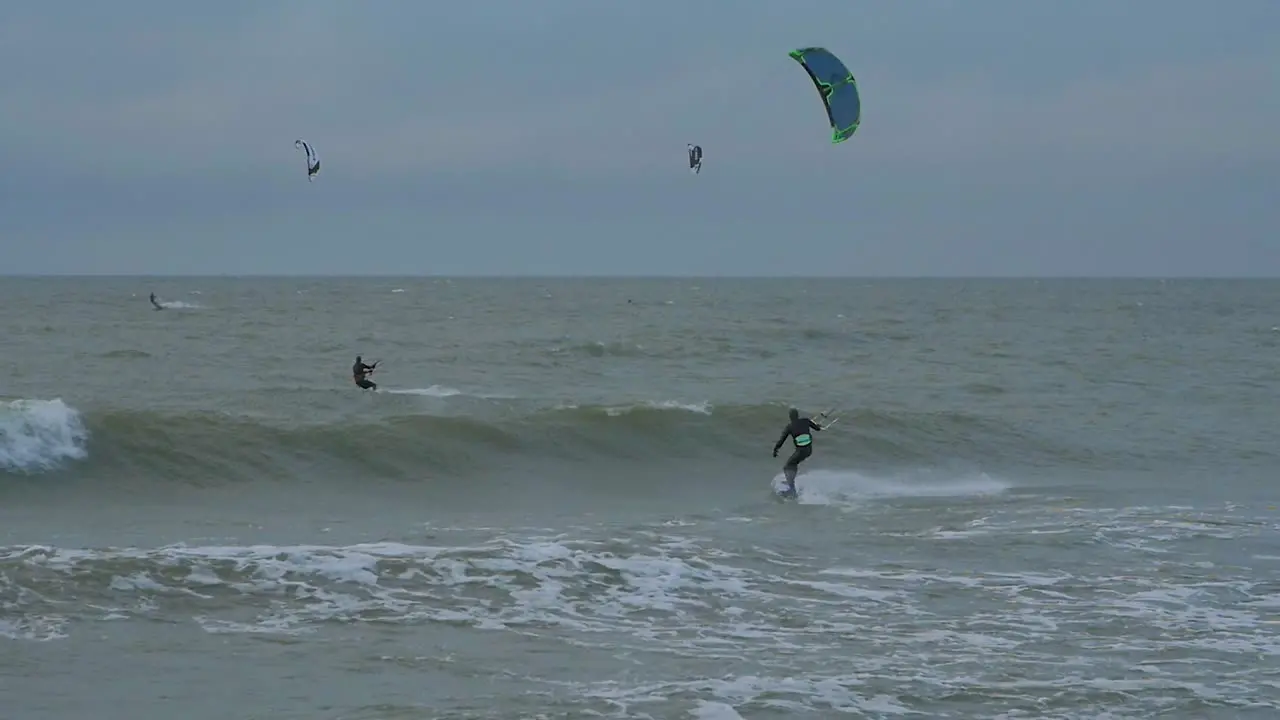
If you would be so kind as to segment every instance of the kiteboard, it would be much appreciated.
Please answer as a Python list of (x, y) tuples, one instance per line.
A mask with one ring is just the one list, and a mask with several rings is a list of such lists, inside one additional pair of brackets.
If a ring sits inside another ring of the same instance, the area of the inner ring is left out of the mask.
[(798, 499), (798, 488), (794, 489), (789, 489), (785, 481), (777, 479), (775, 475), (775, 479), (771, 483), (771, 489), (776, 499), (782, 501)]

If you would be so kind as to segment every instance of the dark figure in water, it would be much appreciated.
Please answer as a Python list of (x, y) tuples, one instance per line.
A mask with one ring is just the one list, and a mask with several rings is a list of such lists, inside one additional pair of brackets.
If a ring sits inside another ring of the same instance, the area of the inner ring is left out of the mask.
[(779, 450), (788, 437), (792, 438), (795, 449), (783, 468), (787, 487), (783, 494), (791, 496), (796, 495), (795, 479), (798, 471), (798, 465), (812, 454), (812, 436), (810, 431), (820, 431), (824, 429), (807, 417), (801, 417), (797, 409), (793, 408), (789, 410), (789, 422), (783, 431), (773, 449), (773, 457), (777, 457)]
[(163, 305), (159, 304), (156, 296), (153, 291), (150, 295), (150, 301), (156, 310), (163, 310)]
[(366, 378), (376, 367), (377, 361), (372, 365), (367, 365), (362, 362), (361, 356), (357, 356), (352, 368), (354, 382), (359, 388), (377, 390), (377, 385)]

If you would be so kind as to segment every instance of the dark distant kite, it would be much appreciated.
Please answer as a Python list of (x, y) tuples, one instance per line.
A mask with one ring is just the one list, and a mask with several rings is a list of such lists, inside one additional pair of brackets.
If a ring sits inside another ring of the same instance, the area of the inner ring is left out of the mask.
[(295, 141), (295, 147), (304, 149), (306, 154), (308, 173), (308, 181), (310, 182), (320, 169), (320, 162), (316, 153), (309, 143), (300, 139)]

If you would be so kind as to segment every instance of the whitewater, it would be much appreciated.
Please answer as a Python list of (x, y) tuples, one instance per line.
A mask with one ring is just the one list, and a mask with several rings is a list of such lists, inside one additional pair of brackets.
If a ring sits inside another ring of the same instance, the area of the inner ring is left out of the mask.
[[(1280, 550), (1277, 511), (1280, 283), (1264, 281), (528, 279), (364, 278), (11, 278), (0, 281), (0, 327), (11, 366), (0, 385), (0, 710), (4, 718), (822, 718), (1273, 718), (1280, 710)], [(792, 405), (810, 414), (837, 407), (842, 421), (817, 437), (794, 503), (773, 496), (786, 452), (770, 456)], [(376, 393), (356, 389), (348, 371), (356, 355), (379, 361)]]

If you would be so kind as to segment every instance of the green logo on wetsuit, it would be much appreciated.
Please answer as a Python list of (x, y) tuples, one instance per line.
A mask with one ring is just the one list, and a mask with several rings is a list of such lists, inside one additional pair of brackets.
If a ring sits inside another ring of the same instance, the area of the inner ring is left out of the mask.
[(794, 437), (794, 442), (797, 447), (802, 447), (810, 445), (812, 441), (811, 435), (807, 433), (803, 433)]

